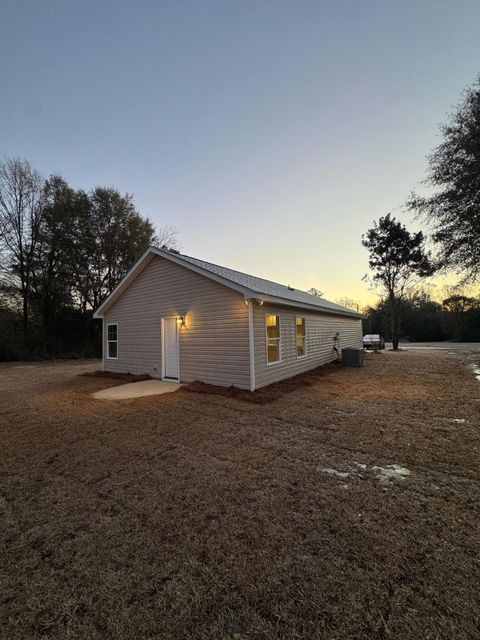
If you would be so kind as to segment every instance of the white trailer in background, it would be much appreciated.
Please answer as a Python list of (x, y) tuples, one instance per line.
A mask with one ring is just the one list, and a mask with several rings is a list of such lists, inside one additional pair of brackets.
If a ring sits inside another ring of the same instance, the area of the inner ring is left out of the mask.
[(369, 349), (377, 351), (385, 348), (385, 340), (378, 334), (368, 334), (363, 337), (363, 345), (365, 349)]

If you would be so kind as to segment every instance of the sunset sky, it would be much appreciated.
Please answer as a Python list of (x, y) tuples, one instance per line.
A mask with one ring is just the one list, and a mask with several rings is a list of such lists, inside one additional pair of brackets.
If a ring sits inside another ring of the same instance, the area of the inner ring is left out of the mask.
[(374, 219), (390, 211), (410, 226), (417, 227), (403, 207), (407, 196), (425, 178), (426, 155), (439, 141), (438, 126), (480, 71), (479, 0), (434, 0), (309, 2), (300, 0), (129, 2), (102, 0), (76, 2), (3, 0), (0, 7), (0, 157), (26, 157), (44, 175), (58, 171), (76, 188), (108, 184), (133, 194), (139, 211), (159, 225), (175, 226), (184, 253), (301, 288), (318, 287), (331, 299), (349, 296), (363, 303), (374, 299), (361, 279), (367, 270), (367, 255), (359, 240)]

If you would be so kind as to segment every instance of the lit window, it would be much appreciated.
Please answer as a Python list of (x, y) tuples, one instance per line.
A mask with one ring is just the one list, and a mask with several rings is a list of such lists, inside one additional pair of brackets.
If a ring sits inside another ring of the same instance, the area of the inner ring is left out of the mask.
[(302, 357), (306, 355), (306, 350), (305, 346), (306, 334), (305, 318), (297, 316), (296, 319), (296, 339), (297, 357)]
[(118, 358), (118, 324), (111, 324), (107, 326), (107, 336), (108, 348), (107, 350), (108, 358)]
[(268, 364), (280, 361), (280, 325), (279, 316), (275, 315), (266, 315), (266, 331), (267, 353), (267, 360)]

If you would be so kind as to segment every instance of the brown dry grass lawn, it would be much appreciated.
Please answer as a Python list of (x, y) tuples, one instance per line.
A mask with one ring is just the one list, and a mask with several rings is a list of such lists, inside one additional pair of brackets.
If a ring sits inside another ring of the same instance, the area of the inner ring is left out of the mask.
[[(119, 382), (78, 375), (98, 368), (98, 363), (0, 365), (0, 635), (9, 640), (34, 638), (71, 639), (258, 639), (268, 638), (445, 640), (480, 638), (480, 508), (479, 468), (480, 438), (480, 384), (464, 364), (475, 355), (432, 352), (372, 355), (363, 370), (331, 367), (321, 376), (314, 376), (270, 404), (253, 404), (235, 398), (184, 392), (118, 403), (90, 399), (88, 393)], [(406, 479), (382, 486), (373, 467), (398, 463), (412, 472)], [(352, 474), (343, 478), (325, 469)]]

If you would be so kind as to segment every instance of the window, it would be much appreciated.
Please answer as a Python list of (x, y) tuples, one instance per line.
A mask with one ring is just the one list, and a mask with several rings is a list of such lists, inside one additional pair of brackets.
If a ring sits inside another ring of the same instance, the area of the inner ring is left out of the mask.
[(108, 342), (107, 357), (110, 358), (118, 358), (118, 324), (108, 324), (107, 327), (107, 344)]
[(275, 315), (266, 315), (266, 331), (267, 353), (267, 364), (272, 364), (280, 361), (280, 325), (279, 316)]
[(296, 319), (296, 342), (297, 356), (298, 358), (306, 356), (306, 342), (305, 344), (306, 337), (306, 333), (305, 318), (297, 316)]

